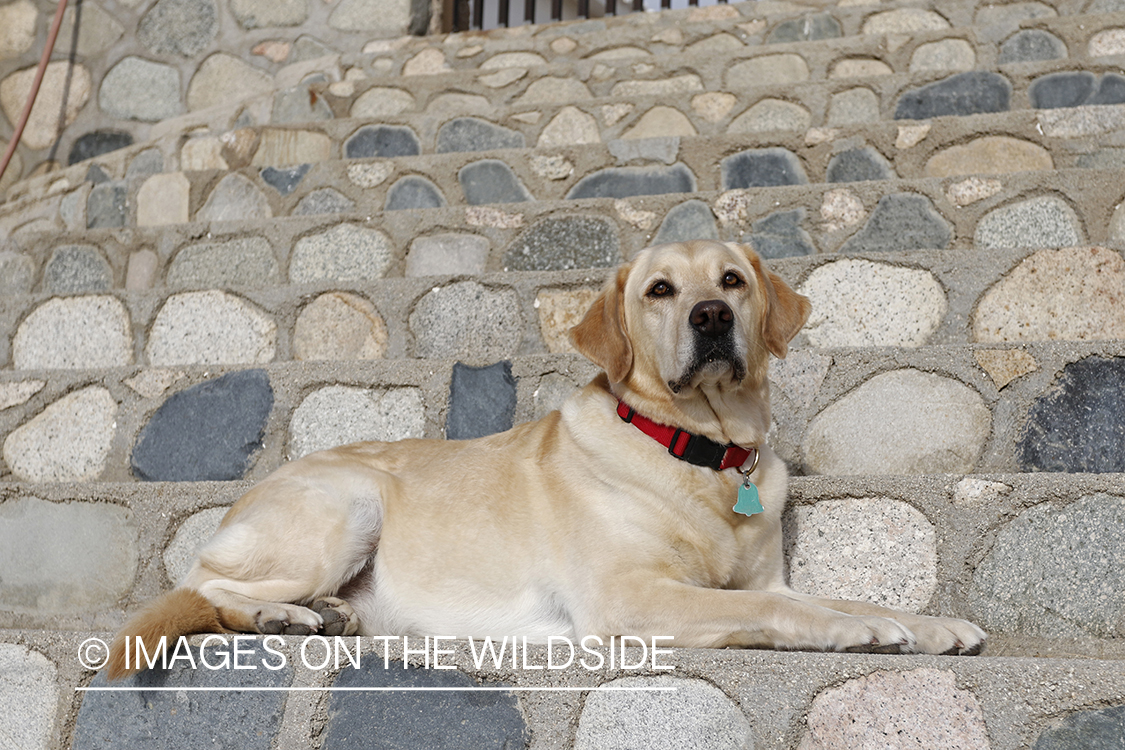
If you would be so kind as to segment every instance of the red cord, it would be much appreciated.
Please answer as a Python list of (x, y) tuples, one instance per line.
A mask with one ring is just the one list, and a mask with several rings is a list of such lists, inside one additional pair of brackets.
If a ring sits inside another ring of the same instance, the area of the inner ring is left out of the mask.
[(44, 74), (55, 44), (67, 5), (67, 0), (59, 0), (57, 10), (52, 23), (46, 45), (37, 70), (27, 101), (0, 165), (0, 180), (4, 175), (25, 128), (41, 85)]

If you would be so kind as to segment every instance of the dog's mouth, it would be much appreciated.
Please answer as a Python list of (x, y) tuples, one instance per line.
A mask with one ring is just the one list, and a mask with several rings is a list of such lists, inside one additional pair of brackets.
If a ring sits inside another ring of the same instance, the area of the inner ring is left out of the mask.
[(691, 360), (679, 378), (667, 382), (672, 392), (678, 394), (685, 388), (703, 381), (716, 382), (729, 374), (730, 379), (737, 384), (746, 377), (746, 365), (733, 342), (733, 337), (727, 335), (717, 339), (696, 336)]

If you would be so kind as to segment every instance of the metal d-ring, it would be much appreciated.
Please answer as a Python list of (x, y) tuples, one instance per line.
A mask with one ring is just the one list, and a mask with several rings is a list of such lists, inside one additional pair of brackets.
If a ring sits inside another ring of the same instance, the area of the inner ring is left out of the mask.
[(744, 480), (749, 483), (749, 477), (755, 470), (758, 464), (760, 456), (760, 452), (758, 448), (754, 448), (754, 457), (753, 462), (751, 466), (747, 471), (743, 472)]

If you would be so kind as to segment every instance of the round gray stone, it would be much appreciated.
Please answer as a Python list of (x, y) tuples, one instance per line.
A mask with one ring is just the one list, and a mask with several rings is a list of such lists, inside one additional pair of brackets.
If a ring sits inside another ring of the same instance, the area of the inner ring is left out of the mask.
[(811, 238), (802, 227), (805, 209), (797, 209), (790, 211), (775, 212), (753, 223), (751, 233), (743, 237), (743, 241), (749, 242), (762, 257), (769, 259), (796, 257), (815, 254), (816, 250)]
[(935, 529), (923, 514), (905, 502), (884, 498), (859, 498), (824, 501), (792, 508), (797, 530), (789, 562), (790, 585), (796, 590), (825, 598), (864, 601), (885, 607), (917, 613), (926, 607), (937, 586), (937, 558)]
[(181, 523), (172, 540), (165, 548), (162, 556), (168, 580), (174, 584), (182, 580), (190, 570), (194, 563), (199, 549), (215, 534), (221, 521), (229, 509), (225, 507), (216, 507), (197, 512)]
[(901, 369), (877, 375), (837, 400), (813, 419), (805, 436), (803, 450), (805, 465), (811, 473), (833, 475), (971, 473), (991, 432), (991, 414), (980, 395), (974, 390), (954, 380), (912, 369)]
[(150, 365), (268, 363), (274, 359), (277, 340), (277, 324), (262, 310), (250, 302), (218, 290), (179, 293), (168, 298), (153, 322), (145, 350)]
[(323, 232), (305, 237), (297, 241), (290, 263), (289, 276), (292, 283), (312, 282), (329, 279), (340, 280), (367, 280), (381, 278), (392, 260), (394, 249), (389, 239), (380, 231), (352, 224), (340, 224)]
[(395, 388), (385, 391), (373, 390), (332, 384), (308, 395), (295, 410), (289, 428), (289, 458), (294, 460), (313, 452), (360, 441), (394, 441), (411, 438), (422, 438), (425, 434), (425, 420), (424, 405), (420, 390), (416, 388)]
[(574, 746), (576, 750), (632, 750), (636, 748), (652, 750), (746, 750), (753, 747), (748, 721), (736, 705), (718, 688), (702, 680), (662, 676), (658, 677), (625, 677), (606, 683), (605, 687), (634, 688), (659, 687), (676, 689), (665, 692), (635, 691), (592, 692), (588, 696), (580, 717)]
[(1001, 46), (998, 62), (1002, 64), (1043, 61), (1063, 58), (1067, 57), (1067, 48), (1065, 43), (1059, 38), (1047, 31), (1039, 29), (1026, 29), (1017, 33), (1005, 41)]
[(31, 258), (23, 254), (12, 251), (0, 251), (0, 291), (16, 294), (23, 294), (30, 291), (34, 274), (35, 266)]
[(119, 608), (119, 599), (127, 595), (133, 585), (139, 554), (137, 543), (138, 533), (131, 510), (108, 502), (48, 502), (32, 497), (18, 497), (6, 501), (0, 519), (0, 607), (13, 612), (68, 615)]
[(986, 71), (973, 71), (955, 75), (944, 80), (908, 91), (898, 99), (894, 119), (906, 119), (921, 120), (944, 116), (957, 116), (1008, 111), (1011, 92), (1011, 83), (999, 74)]
[(576, 216), (545, 219), (526, 230), (508, 249), (504, 257), (504, 269), (513, 271), (562, 270), (616, 266), (621, 260), (617, 228), (610, 222), (600, 217)]
[(862, 148), (852, 149), (839, 153), (832, 157), (827, 168), (826, 178), (828, 182), (832, 183), (866, 181), (891, 179), (897, 176), (888, 161), (874, 148), (868, 146)]
[(229, 8), (242, 27), (248, 29), (272, 27), (298, 26), (304, 23), (308, 16), (308, 0), (230, 0)]
[(840, 260), (817, 267), (797, 289), (812, 301), (812, 312), (803, 332), (811, 345), (818, 347), (873, 346), (917, 347), (926, 344), (943, 319), (947, 309), (946, 297), (942, 286), (932, 274), (923, 269), (910, 269), (862, 260)]
[(133, 342), (129, 315), (124, 305), (114, 297), (105, 295), (50, 299), (32, 311), (17, 329), (12, 346), (14, 364), (17, 369), (98, 368), (121, 366), (132, 363)]
[(990, 630), (1054, 638), (1071, 638), (1082, 635), (1103, 638), (1120, 638), (1125, 632), (1125, 566), (1120, 564), (1121, 551), (1125, 546), (1125, 499), (1099, 493), (1065, 506), (1047, 502), (1028, 509), (1000, 529), (989, 552), (975, 570), (969, 599), (983, 627)]
[(99, 386), (91, 386), (67, 395), (46, 407), (40, 414), (11, 432), (4, 441), (3, 454), (9, 469), (23, 481), (82, 481), (96, 479), (104, 470), (115, 432), (118, 406), (108, 390)]
[(54, 664), (44, 656), (21, 645), (2, 643), (0, 647), (0, 674), (5, 675), (0, 685), (0, 734), (13, 748), (44, 749), (50, 747), (58, 699), (57, 670)]
[(205, 49), (216, 36), (219, 28), (217, 8), (213, 0), (158, 0), (142, 18), (138, 27), (137, 39), (154, 54), (173, 54), (191, 58)]
[(799, 159), (789, 150), (778, 147), (761, 149), (752, 149), (724, 158), (721, 163), (722, 185), (724, 190), (806, 184), (808, 180)]
[(238, 173), (231, 173), (223, 177), (208, 197), (203, 207), (198, 210), (196, 221), (230, 221), (264, 219), (271, 218), (273, 214), (268, 200), (264, 193), (246, 177)]
[(477, 235), (445, 233), (428, 237), (421, 237), (412, 241), (406, 260), (405, 276), (410, 277), (441, 275), (472, 275), (484, 273), (491, 244), (487, 238)]
[(863, 228), (841, 247), (840, 252), (857, 252), (943, 249), (948, 246), (952, 238), (952, 230), (949, 224), (936, 210), (928, 197), (911, 193), (900, 193), (882, 197)]
[(977, 248), (986, 250), (990, 249), (1024, 247), (1041, 247), (1046, 248), (1075, 246), (1082, 243), (1078, 219), (1072, 208), (1060, 198), (1052, 196), (1042, 196), (995, 209), (980, 220), (975, 230), (974, 243)]
[(481, 367), (471, 367), (460, 362), (454, 363), (451, 380), (449, 407), (445, 428), (446, 438), (452, 440), (472, 439), (506, 431), (512, 428), (517, 399), (517, 384), (511, 373), (511, 364), (508, 360)]
[(167, 284), (172, 287), (211, 288), (272, 284), (280, 280), (280, 271), (269, 241), (261, 237), (247, 237), (214, 243), (202, 243), (188, 246), (179, 251), (170, 265), (167, 275)]
[(504, 149), (525, 148), (526, 144), (524, 135), (518, 131), (512, 130), (478, 118), (462, 117), (453, 120), (442, 126), (437, 135), (436, 153), (485, 151)]
[(533, 197), (507, 164), (502, 161), (491, 159), (475, 162), (464, 166), (458, 173), (458, 179), (465, 196), (466, 202), (470, 205), (482, 205), (533, 201)]
[(54, 294), (71, 294), (106, 291), (113, 286), (112, 269), (96, 247), (85, 245), (64, 245), (56, 247), (44, 269), (44, 291)]
[(183, 105), (181, 101), (179, 72), (172, 66), (129, 55), (117, 63), (104, 77), (99, 88), (98, 105), (104, 113), (119, 119), (153, 122), (177, 116), (183, 112)]
[(292, 212), (292, 216), (309, 215), (319, 215), (335, 213), (346, 213), (354, 211), (355, 203), (337, 190), (330, 187), (325, 187), (314, 191), (302, 198)]
[(669, 166), (615, 167), (601, 170), (582, 178), (567, 195), (567, 199), (600, 198), (624, 198), (641, 195), (655, 195), (673, 193), (695, 193), (696, 182), (694, 174), (682, 162)]
[(395, 182), (388, 191), (384, 206), (385, 210), (399, 210), (433, 208), (438, 208), (446, 206), (446, 201), (439, 188), (430, 181), (417, 175), (408, 175)]
[(701, 239), (719, 240), (714, 214), (704, 201), (692, 200), (680, 204), (672, 208), (665, 217), (652, 243), (653, 245), (665, 243)]
[(273, 392), (266, 371), (258, 369), (233, 372), (182, 390), (169, 397), (156, 411), (141, 430), (133, 449), (130, 460), (133, 474), (144, 481), (228, 481), (241, 479), (249, 468), (254, 454), (261, 448), (268, 419), (274, 403)]
[(1036, 741), (1033, 750), (1111, 750), (1125, 745), (1125, 704), (1096, 710), (1079, 711), (1064, 717), (1062, 721), (1042, 732)]
[(1066, 366), (1053, 386), (1033, 402), (1029, 410), (1027, 422), (1016, 446), (1021, 469), (1025, 471), (1058, 471), (1076, 473), (1117, 473), (1125, 471), (1125, 358), (1088, 357)]
[(843, 33), (840, 23), (829, 13), (816, 13), (807, 15), (801, 18), (784, 21), (773, 29), (766, 37), (766, 44), (812, 41), (841, 37)]
[(357, 158), (415, 156), (421, 153), (420, 141), (410, 128), (403, 126), (377, 125), (369, 125), (360, 128), (345, 141), (344, 148), (345, 157), (350, 159)]
[(409, 325), (415, 339), (416, 356), (427, 358), (450, 358), (490, 362), (512, 355), (518, 347), (524, 327), (518, 297), (512, 289), (490, 289), (472, 281), (465, 281), (438, 288), (428, 293), (417, 302), (409, 317)]

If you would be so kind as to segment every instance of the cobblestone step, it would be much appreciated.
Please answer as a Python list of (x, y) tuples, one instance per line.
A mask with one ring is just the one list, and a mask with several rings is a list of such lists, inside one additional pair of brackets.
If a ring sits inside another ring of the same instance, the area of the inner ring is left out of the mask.
[[(0, 302), (2, 361), (16, 371), (115, 367), (135, 364), (158, 367), (222, 364), (259, 364), (282, 361), (461, 358), (478, 363), (512, 355), (571, 352), (566, 333), (579, 320), (612, 271), (604, 267), (562, 271), (339, 280), (334, 278), (254, 289), (234, 283), (226, 290), (201, 283), (144, 291), (119, 291), (113, 294), (61, 294), (59, 289), (7, 297)], [(1055, 249), (968, 249), (933, 252), (877, 252), (778, 259), (769, 265), (812, 301), (814, 313), (793, 344), (815, 347), (916, 347), (929, 344), (1125, 339), (1125, 317), (1115, 295), (1125, 284), (1125, 262), (1117, 249), (1081, 246)], [(239, 263), (237, 252), (251, 243), (236, 241), (214, 246), (226, 252), (216, 262)], [(47, 279), (62, 277), (60, 253), (56, 252)], [(181, 258), (169, 273), (179, 279), (189, 263)]]
[[(163, 694), (147, 690), (143, 704), (131, 693), (85, 692), (105, 683), (80, 666), (76, 654), (90, 638), (108, 639), (101, 629), (80, 632), (0, 630), (0, 660), (25, 682), (0, 688), (24, 709), (0, 716), (0, 730), (32, 747), (131, 747), (155, 733), (176, 749), (231, 741), (248, 748), (279, 746), (301, 750), (344, 745), (340, 738), (370, 735), (373, 725), (415, 736), (438, 725), (444, 737), (501, 747), (506, 741), (535, 750), (650, 745), (683, 746), (705, 736), (713, 748), (852, 748), (885, 738), (922, 747), (1009, 750), (1028, 747), (1076, 750), (1116, 741), (1125, 686), (1119, 662), (1111, 659), (899, 656), (678, 649), (657, 657), (658, 672), (652, 669), (651, 652), (629, 649), (624, 667), (609, 668), (605, 648), (601, 668), (588, 669), (577, 662), (564, 670), (533, 669), (548, 664), (545, 647), (530, 646), (524, 666), (475, 664), (466, 642), (440, 644), (453, 653), (438, 658), (458, 671), (426, 670), (421, 642), (409, 641), (411, 670), (404, 670), (402, 642), (363, 641), (359, 668), (318, 667), (324, 653), (314, 642), (301, 657), (302, 638), (287, 635), (269, 645), (286, 659), (280, 671), (281, 658), (245, 641), (242, 671), (221, 667), (223, 650), (230, 654), (236, 644), (211, 642), (204, 658), (216, 669), (180, 662), (162, 678), (161, 686), (215, 688), (214, 692)], [(512, 687), (486, 695), (351, 694), (317, 689), (332, 687)], [(676, 688), (665, 693), (561, 692), (558, 688)], [(218, 692), (245, 686), (296, 688), (301, 692)], [(579, 651), (590, 667), (597, 667), (597, 658)], [(648, 655), (646, 668), (632, 668), (642, 655)], [(132, 679), (125, 686), (149, 685)]]
[[(319, 284), (373, 280), (387, 276), (418, 276), (609, 267), (651, 243), (702, 237), (751, 242), (766, 258), (976, 247), (985, 257), (1003, 247), (1066, 247), (1087, 242), (1121, 244), (1125, 231), (1120, 170), (1073, 169), (1008, 174), (990, 178), (956, 177), (794, 185), (653, 196), (526, 202), (518, 204), (381, 211), (366, 202), (367, 188), (340, 186), (369, 212), (271, 219), (240, 209), (237, 199), (223, 204), (230, 212), (225, 220), (131, 230), (84, 230), (90, 198), (85, 190), (57, 194), (12, 211), (0, 221), (0, 233), (10, 232), (5, 250), (0, 252), (0, 287), (9, 293), (75, 294), (168, 287), (252, 288), (284, 283)], [(775, 166), (777, 151), (748, 149), (735, 155), (731, 174), (753, 175), (757, 168)], [(27, 302), (7, 300), (4, 327), (11, 332)], [(305, 178), (312, 193), (318, 190), (320, 167), (313, 167)], [(247, 178), (242, 184), (263, 200), (268, 187), (258, 187)], [(201, 193), (193, 200), (207, 205)]]
[[(911, 612), (971, 618), (991, 633), (989, 649), (999, 655), (1125, 658), (1119, 623), (1125, 607), (1118, 597), (1105, 595), (1120, 588), (1123, 572), (1116, 562), (1125, 507), (1120, 474), (1080, 475), (1033, 473), (875, 477), (797, 477), (790, 484), (791, 504), (786, 516), (788, 576), (795, 589), (820, 596), (860, 599)], [(49, 630), (113, 629), (123, 621), (123, 614), (172, 586), (190, 568), (195, 549), (212, 535), (227, 507), (251, 486), (249, 482), (179, 482), (175, 483), (1, 484), (0, 491), (10, 511), (0, 523), (0, 532), (13, 556), (2, 563), (6, 582), (0, 586), (0, 627)], [(71, 561), (69, 565), (22, 565), (28, 558)], [(25, 598), (28, 586), (40, 593), (35, 600)], [(1066, 544), (1070, 554), (1056, 554)]]
[[(336, 145), (298, 154), (310, 161), (289, 168), (261, 167), (256, 154), (242, 154), (251, 164), (232, 170), (221, 157), (212, 169), (110, 179), (100, 164), (70, 171), (36, 199), (7, 204), (0, 212), (0, 226), (24, 233), (44, 232), (54, 236), (62, 223), (69, 229), (157, 226), (195, 221), (360, 213), (443, 206), (487, 205), (723, 190), (751, 187), (992, 175), (1060, 169), (1110, 168), (1124, 164), (1125, 105), (1034, 112), (1024, 111), (939, 119), (921, 124), (883, 123), (783, 133), (654, 138), (545, 148), (468, 151), (377, 159), (336, 159)], [(318, 135), (342, 143), (341, 154), (366, 133), (391, 133), (397, 126), (360, 126), (354, 121), (338, 121)], [(959, 206), (996, 190), (996, 182), (976, 181), (953, 197)], [(482, 128), (493, 127), (476, 118), (457, 119), (474, 133), (473, 147), (489, 144)], [(258, 152), (274, 150), (270, 139), (282, 132), (266, 128), (253, 135)], [(54, 219), (43, 210), (57, 205), (59, 216)]]
[[(0, 479), (46, 483), (62, 481), (221, 480), (263, 477), (283, 462), (315, 450), (362, 439), (463, 438), (493, 433), (547, 413), (597, 371), (578, 355), (513, 355), (475, 368), (449, 359), (279, 363), (250, 366), (185, 364), (151, 368), (125, 367), (67, 371), (31, 370), (4, 374), (0, 388), (8, 405), (0, 414), (3, 454)], [(771, 367), (774, 421), (769, 442), (797, 473), (840, 475), (1040, 471), (1125, 472), (1125, 454), (1115, 436), (1122, 428), (1121, 394), (1125, 385), (1125, 341), (1023, 343), (1018, 349), (1003, 345), (799, 349)], [(477, 350), (472, 355), (479, 363), (487, 354)]]
[[(404, 33), (409, 25), (425, 27), (429, 13), (379, 15), (360, 11), (363, 2), (345, 3), (342, 9), (288, 2), (283, 5), (247, 0), (238, 4), (197, 2), (173, 12), (169, 3), (105, 9), (92, 4), (74, 33), (74, 15), (68, 20), (43, 96), (44, 110), (62, 112), (62, 117), (34, 118), (4, 188), (21, 174), (37, 174), (59, 158), (72, 162), (148, 138), (160, 127), (150, 124), (217, 105), (260, 97), (272, 103), (277, 89), (280, 111), (292, 107), (300, 92), (290, 90), (308, 71), (343, 57), (345, 67), (354, 67), (353, 79), (364, 71), (356, 64), (366, 63), (372, 75), (383, 77), (409, 58), (419, 73), (440, 65), (467, 66), (503, 64), (495, 55), (526, 55), (539, 48), (547, 60), (565, 60), (604, 53), (611, 57), (636, 51), (681, 54), (695, 45), (714, 47), (834, 36), (878, 30), (904, 32), (921, 28), (981, 24), (999, 34), (1016, 26), (1022, 18), (1076, 14), (1083, 3), (1072, 1), (978, 10), (975, 2), (900, 3), (837, 9), (830, 3), (750, 3), (659, 13), (641, 13), (603, 20), (426, 38), (384, 38)], [(14, 30), (0, 72), (9, 85), (4, 110), (14, 113), (38, 55), (37, 37), (45, 37), (51, 5), (43, 0), (39, 12), (31, 2), (11, 6), (2, 20)], [(1111, 1), (1096, 6), (1097, 11), (1117, 11)]]
[[(1125, 13), (1101, 17), (1107, 28), (1091, 31), (1087, 19), (1056, 19), (1059, 34), (1094, 34), (1090, 43), (1097, 56), (996, 66), (997, 54), (967, 52), (932, 69), (898, 60), (906, 55), (925, 57), (975, 33), (964, 28), (944, 41), (930, 32), (906, 37), (868, 37), (811, 45), (770, 45), (769, 55), (714, 54), (650, 63), (587, 64), (582, 68), (502, 69), (483, 73), (486, 83), (476, 82), (468, 72), (439, 76), (414, 76), (389, 80), (382, 76), (327, 85), (326, 80), (344, 75), (335, 61), (300, 86), (276, 94), (301, 103), (292, 113), (267, 96), (254, 105), (239, 105), (161, 123), (150, 142), (100, 156), (98, 174), (113, 177), (164, 170), (237, 167), (252, 160), (260, 166), (286, 166), (341, 156), (399, 155), (497, 144), (554, 146), (626, 137), (678, 136), (836, 127), (901, 117), (917, 119), (1034, 107), (1051, 108), (1089, 103), (1114, 104), (1125, 98), (1125, 83), (1111, 63), (1122, 52), (1110, 42), (1125, 34)], [(11, 188), (8, 200), (41, 192), (60, 178), (49, 174)], [(481, 120), (471, 125), (452, 121), (468, 116)], [(73, 185), (83, 179), (72, 171), (66, 178)], [(334, 121), (351, 114), (363, 122)], [(791, 49), (802, 50), (811, 63)]]

